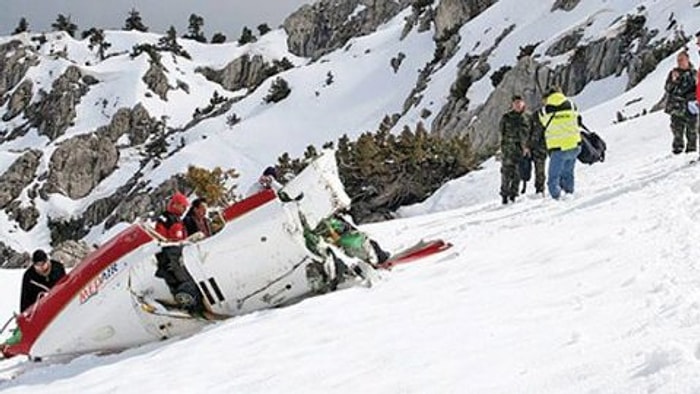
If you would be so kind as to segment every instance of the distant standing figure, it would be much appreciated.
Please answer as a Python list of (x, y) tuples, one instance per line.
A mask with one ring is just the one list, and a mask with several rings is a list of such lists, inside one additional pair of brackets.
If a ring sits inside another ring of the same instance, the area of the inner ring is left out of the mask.
[(519, 168), (520, 163), (524, 156), (529, 156), (530, 152), (527, 143), (530, 132), (530, 121), (525, 112), (525, 103), (521, 96), (516, 95), (512, 97), (511, 110), (503, 115), (500, 122), (501, 150), (502, 155), (501, 166), (501, 191), (502, 203), (514, 202), (518, 194), (519, 185), (520, 181)]
[(247, 196), (251, 196), (255, 194), (259, 193), (263, 191), (272, 189), (276, 192), (280, 190), (282, 186), (277, 180), (277, 171), (275, 167), (269, 166), (264, 171), (257, 181), (250, 187), (246, 195)]
[(574, 192), (574, 173), (577, 157), (581, 150), (581, 139), (580, 132), (582, 121), (575, 105), (557, 88), (548, 90), (545, 100), (545, 106), (540, 110), (539, 117), (540, 122), (544, 127), (544, 132), (546, 147), (550, 157), (549, 161), (547, 186), (550, 196), (554, 199), (560, 199), (562, 190), (570, 194)]
[(677, 56), (677, 66), (669, 72), (668, 76), (665, 83), (665, 89), (667, 96), (665, 111), (671, 118), (671, 128), (673, 136), (672, 149), (673, 154), (679, 154), (683, 152), (684, 148), (686, 153), (697, 151), (697, 133), (696, 129), (697, 113), (693, 114), (690, 109), (691, 102), (695, 102), (697, 93), (696, 88), (695, 73), (690, 63), (689, 56), (686, 51), (682, 51)]
[(212, 234), (210, 221), (207, 215), (207, 201), (203, 198), (198, 198), (193, 201), (190, 208), (183, 221), (187, 232), (187, 235), (190, 236), (196, 233), (201, 232), (205, 237), (209, 237)]
[(66, 273), (63, 264), (55, 260), (50, 260), (45, 252), (41, 249), (37, 249), (32, 256), (32, 266), (27, 269), (23, 276), (20, 305), (21, 313), (36, 302), (43, 293), (47, 293)]
[(545, 166), (547, 155), (547, 151), (543, 125), (538, 121), (536, 116), (530, 116), (531, 125), (530, 130), (530, 134), (528, 140), (528, 146), (534, 166), (535, 174), (535, 192), (538, 194), (544, 195), (544, 190), (546, 178), (545, 173)]

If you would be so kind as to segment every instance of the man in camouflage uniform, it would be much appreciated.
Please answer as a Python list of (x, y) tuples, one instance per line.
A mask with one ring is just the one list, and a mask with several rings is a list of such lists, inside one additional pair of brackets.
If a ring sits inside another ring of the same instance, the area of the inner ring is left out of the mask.
[(685, 152), (693, 152), (697, 151), (697, 140), (696, 123), (697, 115), (690, 114), (688, 103), (695, 100), (696, 89), (695, 72), (690, 64), (689, 56), (686, 51), (681, 51), (677, 57), (677, 65), (668, 75), (665, 85), (665, 90), (667, 94), (667, 99), (665, 108), (665, 112), (671, 116), (671, 128), (673, 135), (672, 151), (675, 155), (683, 152), (685, 146)]
[(544, 188), (546, 179), (545, 174), (545, 163), (547, 156), (547, 151), (544, 131), (544, 127), (535, 116), (530, 116), (531, 123), (530, 134), (528, 140), (528, 146), (535, 169), (535, 189), (537, 194), (544, 194)]
[(501, 148), (502, 157), (501, 178), (501, 189), (502, 203), (514, 202), (518, 194), (520, 179), (518, 166), (523, 156), (530, 154), (528, 143), (531, 123), (529, 118), (525, 113), (525, 104), (521, 96), (515, 95), (512, 99), (511, 110), (503, 115), (500, 124)]

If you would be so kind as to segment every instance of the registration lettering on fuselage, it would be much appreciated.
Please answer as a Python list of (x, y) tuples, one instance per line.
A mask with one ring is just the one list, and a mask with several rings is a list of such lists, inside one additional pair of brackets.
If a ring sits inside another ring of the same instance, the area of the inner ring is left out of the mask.
[(108, 282), (118, 273), (119, 269), (119, 264), (116, 262), (109, 266), (97, 276), (86, 285), (80, 292), (79, 296), (80, 304), (84, 304), (86, 302), (95, 295), (99, 293), (100, 289)]

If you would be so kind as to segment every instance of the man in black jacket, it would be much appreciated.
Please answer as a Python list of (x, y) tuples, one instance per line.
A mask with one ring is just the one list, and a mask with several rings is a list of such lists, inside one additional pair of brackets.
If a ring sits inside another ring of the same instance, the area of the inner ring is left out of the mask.
[(212, 235), (211, 224), (209, 219), (207, 216), (207, 201), (203, 198), (198, 198), (193, 201), (189, 210), (183, 220), (188, 237), (196, 233), (201, 232), (204, 237), (208, 237)]
[(37, 301), (42, 294), (47, 292), (66, 274), (64, 266), (59, 262), (54, 260), (50, 260), (45, 252), (38, 248), (32, 255), (32, 266), (25, 271), (23, 277), (21, 293), (20, 310), (23, 312)]

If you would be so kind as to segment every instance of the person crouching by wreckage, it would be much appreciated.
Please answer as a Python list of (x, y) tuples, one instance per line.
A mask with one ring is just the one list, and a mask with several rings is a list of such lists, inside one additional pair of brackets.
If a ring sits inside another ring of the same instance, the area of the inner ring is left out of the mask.
[[(191, 313), (201, 313), (204, 309), (202, 296), (194, 280), (186, 269), (182, 257), (182, 244), (164, 246), (160, 252), (156, 254), (157, 264), (157, 270), (155, 276), (165, 280), (177, 304)], [(170, 242), (179, 242), (187, 239), (187, 231), (181, 218), (190, 203), (184, 194), (177, 192), (171, 198), (165, 210), (156, 220), (156, 232)]]
[(320, 222), (314, 233), (322, 237), (327, 242), (340, 248), (347, 256), (357, 258), (375, 267), (389, 259), (390, 254), (382, 249), (377, 242), (339, 215), (334, 215)]

